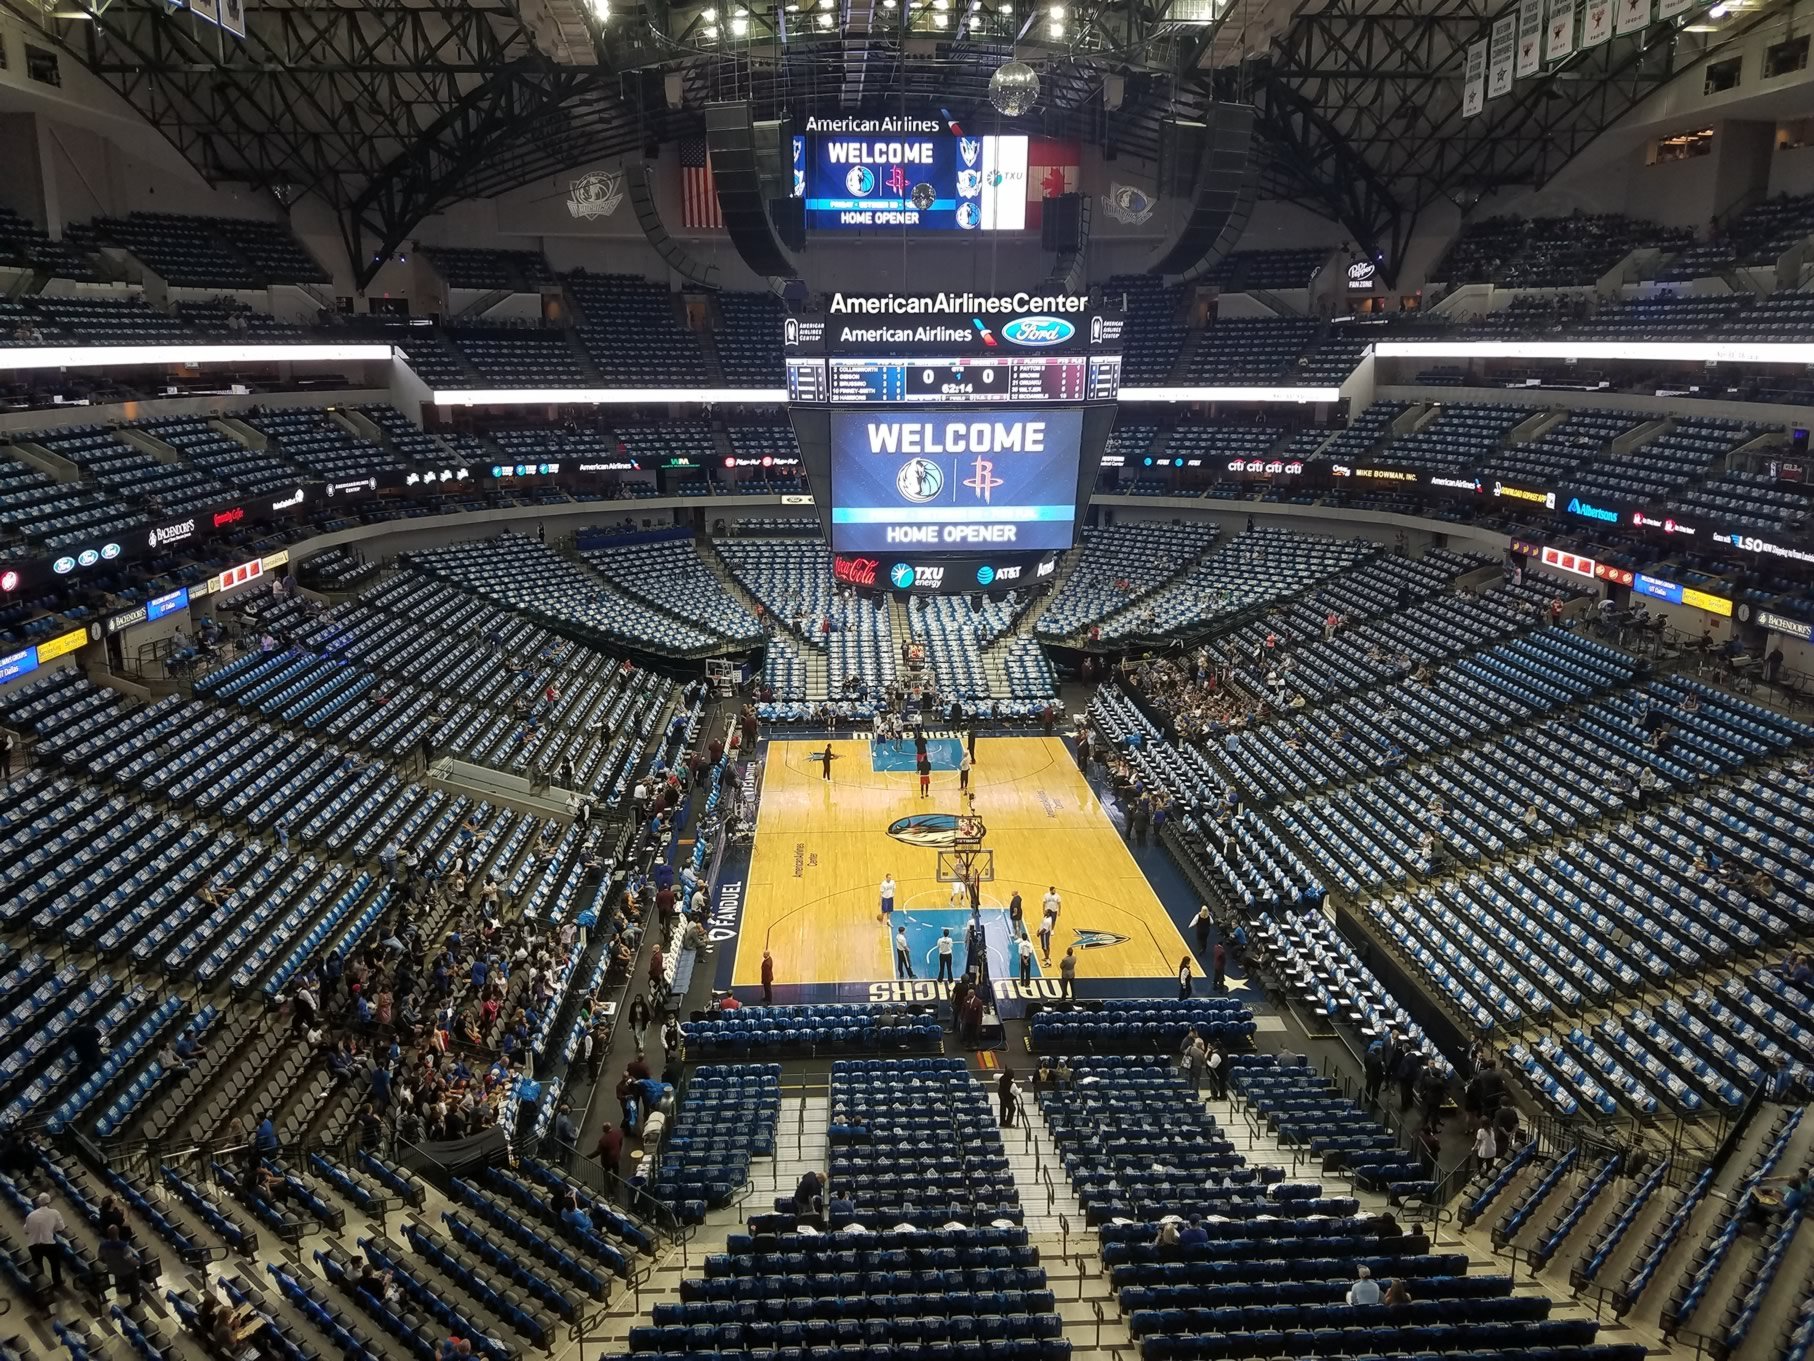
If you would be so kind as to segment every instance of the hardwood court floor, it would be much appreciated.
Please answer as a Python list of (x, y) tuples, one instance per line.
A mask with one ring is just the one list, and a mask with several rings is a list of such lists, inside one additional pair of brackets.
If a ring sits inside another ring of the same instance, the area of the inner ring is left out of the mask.
[[(874, 771), (870, 742), (835, 741), (832, 781), (821, 778), (823, 742), (770, 742), (732, 985), (741, 987), (759, 982), (762, 950), (773, 951), (778, 984), (862, 983), (896, 978), (891, 928), (877, 921), (880, 881), (891, 872), (898, 883), (894, 924), (908, 927), (919, 978), (933, 975), (936, 935), (947, 925), (961, 941), (964, 913), (950, 910), (949, 885), (936, 880), (937, 848), (905, 843), (889, 834), (890, 823), (915, 815), (960, 813), (959, 778), (955, 771), (934, 772), (930, 799), (920, 799), (916, 774)], [(1035, 973), (1055, 978), (1065, 946), (1076, 945), (1079, 978), (1171, 978), (1188, 948), (1061, 741), (1054, 738), (979, 738), (972, 779), (977, 815), (986, 827), (983, 846), (994, 853), (994, 880), (983, 885), (984, 913), (997, 977), (1008, 962), (1007, 902), (1018, 888), (1030, 931), (1036, 931), (1046, 886), (1055, 883), (1063, 901), (1050, 966)]]

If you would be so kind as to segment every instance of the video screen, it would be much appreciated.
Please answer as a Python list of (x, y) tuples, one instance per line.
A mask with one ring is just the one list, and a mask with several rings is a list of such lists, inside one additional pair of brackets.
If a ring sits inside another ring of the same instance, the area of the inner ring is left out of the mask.
[(1077, 410), (993, 411), (986, 413), (890, 411), (833, 411), (830, 416), (831, 545), (837, 553), (878, 553), (937, 550), (1042, 551), (1069, 549), (1073, 544), (1083, 413)]
[(1028, 139), (1025, 135), (965, 136), (945, 131), (813, 133), (793, 138), (795, 196), (805, 197), (805, 225), (818, 229), (909, 227), (928, 230), (1021, 231), (1027, 228)]

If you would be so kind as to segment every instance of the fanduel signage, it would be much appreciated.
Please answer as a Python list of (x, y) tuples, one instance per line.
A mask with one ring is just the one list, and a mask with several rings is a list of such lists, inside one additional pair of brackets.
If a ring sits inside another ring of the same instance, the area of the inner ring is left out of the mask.
[(1585, 518), (1617, 524), (1621, 518), (1618, 512), (1592, 505), (1577, 498), (1572, 498), (1566, 508), (1569, 513)]

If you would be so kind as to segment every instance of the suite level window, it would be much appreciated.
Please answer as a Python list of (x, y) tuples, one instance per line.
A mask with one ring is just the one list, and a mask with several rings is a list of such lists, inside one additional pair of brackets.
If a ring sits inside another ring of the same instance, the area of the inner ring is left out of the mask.
[(1809, 36), (1802, 35), (1771, 45), (1765, 49), (1763, 75), (1767, 79), (1779, 77), (1803, 70), (1807, 67), (1809, 54)]
[(1714, 135), (1712, 129), (1702, 129), (1659, 139), (1651, 144), (1648, 164), (1654, 165), (1683, 161), (1710, 154), (1712, 150)]
[(1704, 94), (1711, 95), (1721, 93), (1737, 87), (1740, 83), (1742, 70), (1742, 57), (1735, 56), (1724, 60), (1709, 63), (1705, 71)]
[(61, 87), (59, 59), (56, 53), (27, 44), (25, 48), (27, 77), (31, 80), (56, 87)]

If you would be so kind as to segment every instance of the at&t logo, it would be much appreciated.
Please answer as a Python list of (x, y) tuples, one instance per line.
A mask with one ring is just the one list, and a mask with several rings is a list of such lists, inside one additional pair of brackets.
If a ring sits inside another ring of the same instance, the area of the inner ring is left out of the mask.
[(995, 570), (991, 565), (985, 564), (976, 568), (976, 579), (979, 585), (987, 587), (995, 580)]

